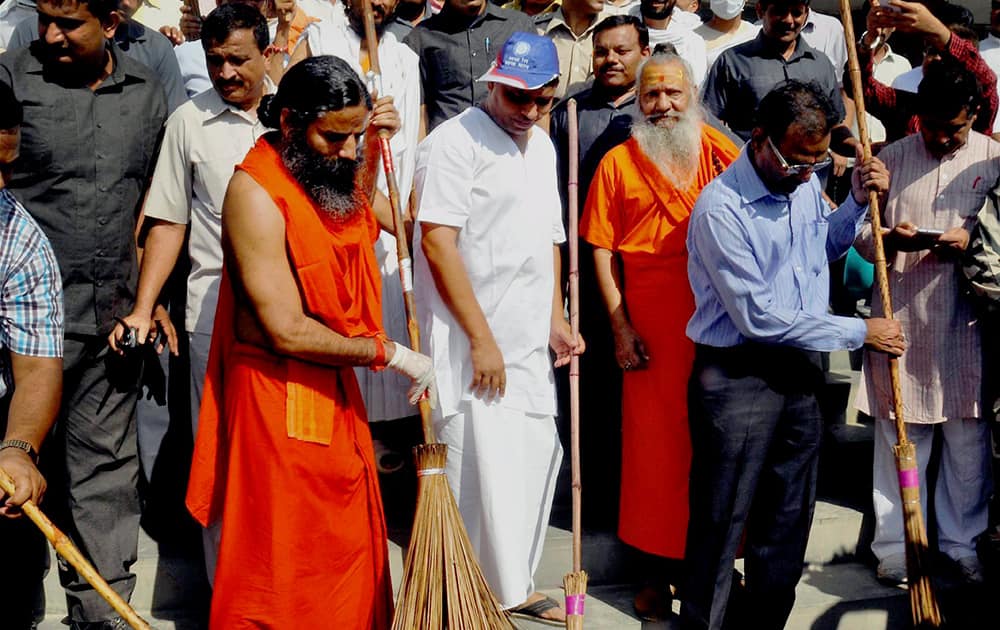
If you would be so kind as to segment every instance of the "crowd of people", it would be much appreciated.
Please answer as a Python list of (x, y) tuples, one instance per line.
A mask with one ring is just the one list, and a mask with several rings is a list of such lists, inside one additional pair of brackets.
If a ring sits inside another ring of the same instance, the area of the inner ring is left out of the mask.
[[(1000, 1), (993, 0), (989, 33), (980, 43), (969, 9), (941, 0), (872, 2), (855, 15), (861, 38), (848, 43), (839, 18), (813, 10), (809, 0), (514, 0), (502, 6), (483, 0), (4, 0), (0, 12), (0, 461), (17, 490), (0, 498), (0, 537), (6, 544), (0, 591), (5, 629), (35, 628), (44, 617), (45, 539), (21, 513), (26, 500), (38, 502), (121, 596), (131, 598), (145, 489), (166, 458), (165, 435), (181, 419), (195, 450), (171, 468), (189, 470), (185, 506), (201, 528), (212, 628), (389, 628), (393, 604), (379, 472), (392, 468), (378, 427), (414, 420), (418, 400), (430, 403), (436, 436), (450, 448), (445, 471), (485, 578), (504, 610), (561, 625), (567, 612), (535, 585), (562, 460), (567, 391), (564, 366), (580, 355), (587, 518), (616, 524), (619, 537), (644, 557), (633, 606), (643, 620), (666, 619), (676, 594), (683, 628), (784, 628), (794, 603), (815, 506), (825, 352), (848, 350), (864, 353), (857, 408), (874, 419), (874, 553), (879, 580), (902, 585), (908, 577), (887, 355), (898, 357), (905, 420), (916, 447), (925, 519), (933, 517), (933, 547), (952, 563), (963, 585), (987, 579), (976, 545), (991, 532), (992, 431), (1000, 393), (991, 389), (990, 312), (973, 300), (963, 274), (967, 251), (1000, 181)], [(831, 303), (838, 260), (875, 260), (868, 199), (879, 196), (893, 312), (883, 313), (880, 287), (869, 288), (870, 313), (844, 312)], [(72, 566), (58, 564), (71, 629), (124, 629), (125, 623)], [(580, 247), (580, 335), (571, 332), (565, 297), (567, 245)], [(875, 156), (864, 160), (852, 93), (860, 79)], [(569, 211), (579, 211), (580, 243), (566, 244)], [(396, 234), (406, 234), (414, 259), (398, 258)], [(848, 46), (858, 51), (858, 73), (847, 70)], [(417, 325), (424, 343), (410, 348), (409, 324)], [(570, 130), (569, 98), (577, 104), (579, 127)], [(567, 204), (576, 185), (581, 207)]]

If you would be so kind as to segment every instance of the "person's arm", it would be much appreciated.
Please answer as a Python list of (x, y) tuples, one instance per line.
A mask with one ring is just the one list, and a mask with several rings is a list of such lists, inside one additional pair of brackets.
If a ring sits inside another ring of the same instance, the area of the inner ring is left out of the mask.
[(267, 59), (267, 73), (270, 79), (277, 85), (288, 68), (309, 55), (308, 45), (304, 39), (292, 50), (288, 50), (291, 39), (291, 24), (296, 12), (296, 6), (294, 0), (276, 0), (276, 9), (278, 22), (275, 36), (271, 44), (277, 51), (272, 53)]
[[(121, 318), (129, 327), (135, 329), (137, 342), (141, 344), (154, 340), (162, 333), (173, 355), (179, 353), (177, 336), (168, 312), (159, 302), (160, 294), (180, 254), (189, 218), (193, 194), (193, 166), (190, 160), (189, 134), (183, 114), (170, 118), (162, 130), (150, 171), (151, 177), (140, 208), (136, 224), (137, 263), (139, 267), (139, 279), (135, 303), (130, 313)], [(116, 321), (108, 337), (108, 344), (115, 353), (125, 353), (118, 345), (126, 327)], [(152, 204), (155, 217), (147, 217), (148, 204)], [(161, 345), (156, 348), (157, 353), (164, 349)]]
[[(54, 422), (61, 402), (63, 338), (64, 331), (62, 281), (54, 254), (47, 240), (39, 234), (36, 238), (4, 244), (23, 250), (4, 281), (3, 299), (0, 303), (0, 337), (8, 352), (13, 387), (3, 439), (27, 441), (37, 453)], [(0, 516), (15, 516), (19, 514), (19, 506), (29, 499), (39, 503), (45, 491), (45, 481), (28, 454), (17, 448), (0, 449), (0, 467), (14, 479), (15, 491), (12, 497), (0, 492)]]
[[(55, 421), (61, 403), (62, 375), (62, 358), (29, 356), (11, 352), (9, 355), (12, 375), (15, 386), (10, 403), (4, 440), (22, 440), (30, 444), (37, 453)], [(28, 454), (17, 448), (0, 449), (0, 467), (14, 480), (15, 492), (9, 497), (0, 490), (0, 516), (12, 517), (20, 514), (20, 507), (27, 499), (39, 504), (46, 489), (45, 480)]]
[[(872, 54), (871, 45), (884, 33), (883, 29), (877, 27), (875, 19), (870, 12), (869, 17), (868, 28), (858, 48), (860, 74), (866, 112), (883, 121), (888, 121), (887, 127), (892, 124), (891, 121), (907, 114), (896, 110), (898, 91), (878, 81), (874, 76), (874, 58)], [(849, 73), (845, 73), (845, 88), (852, 79)]]
[(856, 163), (852, 176), (852, 191), (844, 203), (827, 217), (828, 227), (826, 248), (828, 260), (832, 261), (837, 260), (846, 254), (864, 228), (868, 211), (868, 191), (875, 191), (881, 196), (889, 190), (889, 173), (883, 162), (878, 157), (873, 157), (866, 163), (861, 162), (860, 150), (856, 156)]
[(620, 226), (622, 219), (621, 209), (625, 202), (615, 193), (624, 189), (625, 181), (632, 173), (622, 174), (616, 167), (617, 163), (613, 156), (605, 155), (592, 177), (580, 225), (580, 236), (592, 245), (596, 279), (608, 313), (615, 345), (616, 360), (621, 369), (644, 369), (649, 357), (643, 341), (631, 326), (623, 296), (622, 268), (615, 253), (624, 228)]
[(780, 306), (775, 290), (770, 281), (766, 280), (754, 253), (754, 246), (733, 212), (713, 211), (695, 217), (690, 228), (689, 237), (705, 264), (704, 268), (731, 321), (743, 336), (749, 340), (793, 346), (809, 350), (828, 351), (859, 348), (864, 342), (867, 332), (864, 320), (825, 313), (814, 314), (798, 309)]
[(598, 284), (608, 312), (615, 344), (616, 359), (620, 368), (628, 370), (645, 369), (650, 358), (641, 338), (629, 322), (621, 288), (622, 278), (620, 264), (611, 250), (595, 247), (593, 253)]
[[(138, 285), (135, 304), (130, 314), (122, 318), (125, 323), (136, 330), (136, 339), (139, 344), (143, 344), (148, 340), (152, 341), (158, 333), (158, 327), (154, 321), (154, 312), (157, 308), (161, 292), (169, 277), (180, 255), (188, 225), (157, 219), (149, 219), (152, 224), (146, 235), (140, 267)], [(107, 338), (109, 345), (113, 351), (123, 355), (124, 350), (117, 345), (124, 331), (122, 323), (117, 323)], [(171, 346), (171, 352), (176, 355), (179, 351), (175, 342)], [(158, 347), (157, 352), (163, 349)]]
[(998, 111), (998, 101), (997, 76), (980, 54), (977, 47), (973, 43), (962, 38), (952, 35), (949, 40), (943, 52), (953, 57), (975, 75), (983, 91), (983, 102), (977, 116), (976, 129), (988, 134), (992, 131)]
[[(377, 356), (377, 342), (369, 338), (348, 338), (330, 329), (304, 312), (301, 297), (287, 255), (285, 236), (285, 224), (280, 212), (267, 192), (246, 173), (237, 170), (230, 182), (222, 212), (224, 250), (227, 263), (232, 265), (238, 298), (243, 300), (241, 310), (248, 310), (253, 315), (266, 344), (274, 352), (307, 361), (336, 366), (370, 366)], [(386, 359), (391, 359), (395, 344), (385, 343)]]
[(421, 246), (439, 294), (447, 307), (469, 340), (473, 370), (473, 378), (469, 387), (475, 394), (488, 400), (505, 394), (506, 378), (504, 359), (477, 299), (457, 245), (459, 227), (422, 222)]
[(554, 271), (554, 283), (549, 345), (556, 355), (554, 367), (560, 367), (568, 364), (572, 356), (582, 354), (585, 349), (585, 343), (580, 333), (574, 338), (571, 327), (564, 314), (563, 296), (561, 284), (558, 280), (561, 276), (562, 269), (560, 248), (558, 244), (553, 246)]

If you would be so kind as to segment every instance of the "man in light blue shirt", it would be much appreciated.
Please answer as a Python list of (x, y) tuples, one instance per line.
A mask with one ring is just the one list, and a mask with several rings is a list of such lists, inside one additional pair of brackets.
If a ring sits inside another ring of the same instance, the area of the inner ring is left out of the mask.
[(735, 556), (744, 530), (748, 611), (742, 612), (759, 630), (782, 629), (794, 602), (794, 588), (799, 580), (813, 511), (821, 416), (815, 395), (822, 381), (819, 352), (868, 346), (899, 355), (905, 346), (899, 324), (890, 320), (840, 317), (828, 314), (829, 262), (845, 255), (866, 218), (868, 190), (886, 191), (889, 173), (876, 158), (855, 171), (851, 197), (835, 212), (823, 201), (820, 183), (813, 173), (829, 163), (830, 131), (841, 117), (825, 92), (813, 84), (788, 80), (762, 99), (749, 143), (729, 169), (704, 189), (693, 211), (687, 237), (689, 278), (697, 306), (686, 332), (696, 344), (696, 356), (689, 388), (689, 416), (693, 453), (690, 489), (691, 510), (686, 551), (689, 578), (681, 613), (684, 628), (721, 628), (724, 622)]

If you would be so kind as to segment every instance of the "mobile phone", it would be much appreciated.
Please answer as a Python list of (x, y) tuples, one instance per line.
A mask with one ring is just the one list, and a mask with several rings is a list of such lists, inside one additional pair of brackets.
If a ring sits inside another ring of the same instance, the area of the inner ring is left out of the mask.
[(882, 8), (892, 11), (898, 12), (902, 12), (902, 9), (896, 6), (890, 5), (889, 2), (891, 0), (879, 0), (879, 3)]
[(916, 236), (926, 238), (935, 239), (940, 237), (944, 235), (944, 230), (939, 229), (919, 228), (916, 231)]

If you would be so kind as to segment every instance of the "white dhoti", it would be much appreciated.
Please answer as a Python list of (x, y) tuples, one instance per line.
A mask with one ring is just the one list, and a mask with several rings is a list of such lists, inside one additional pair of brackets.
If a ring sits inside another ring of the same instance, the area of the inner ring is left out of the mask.
[(541, 559), (562, 453), (553, 416), (533, 415), (475, 399), (461, 403), (462, 412), (438, 420), (435, 424), (438, 439), (448, 445), (447, 476), (470, 539), (485, 577), (502, 606), (507, 609), (521, 604), (535, 591), (534, 576)]
[[(926, 524), (929, 489), (927, 482), (927, 471), (936, 426), (940, 426), (942, 437), (942, 449), (933, 496), (940, 551), (955, 560), (976, 555), (975, 539), (988, 528), (988, 500), (992, 483), (989, 453), (989, 423), (980, 419), (952, 420), (937, 424), (907, 424), (907, 437), (915, 443), (920, 487), (921, 508)], [(874, 461), (873, 497), (876, 520), (876, 529), (871, 549), (880, 562), (892, 555), (905, 553), (905, 536), (898, 477), (892, 447), (896, 442), (895, 425), (891, 420), (876, 420)]]

